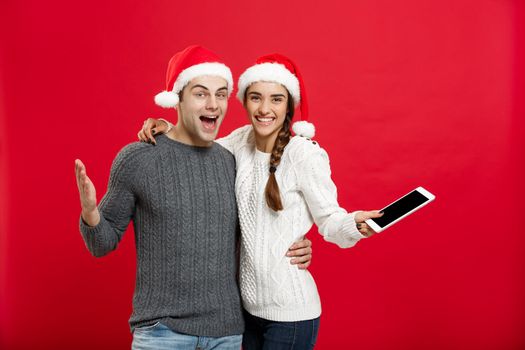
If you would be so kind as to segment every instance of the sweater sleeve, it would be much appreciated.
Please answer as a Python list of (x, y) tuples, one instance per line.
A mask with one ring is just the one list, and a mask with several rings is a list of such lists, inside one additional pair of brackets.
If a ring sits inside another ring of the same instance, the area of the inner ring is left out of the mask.
[(331, 172), (328, 155), (323, 149), (316, 145), (308, 144), (311, 142), (304, 142), (306, 148), (305, 157), (295, 166), (299, 187), (306, 201), (311, 214), (314, 220), (325, 240), (336, 244), (342, 248), (348, 248), (354, 246), (360, 239), (365, 238), (358, 230), (354, 218), (356, 212), (352, 213), (347, 213), (347, 211), (339, 206), (337, 199), (337, 189), (331, 178)]
[(246, 143), (247, 135), (252, 129), (252, 125), (245, 125), (245, 126), (237, 128), (228, 135), (224, 137), (218, 139), (215, 141), (235, 155), (237, 150), (238, 150)]
[(100, 221), (95, 227), (88, 226), (80, 217), (80, 231), (87, 247), (93, 256), (97, 257), (101, 257), (116, 249), (116, 248), (122, 237), (133, 216), (135, 207), (135, 197), (131, 188), (133, 174), (135, 173), (136, 167), (131, 164), (131, 147), (128, 146), (119, 153), (113, 162), (110, 174), (107, 191), (98, 206), (100, 214)]

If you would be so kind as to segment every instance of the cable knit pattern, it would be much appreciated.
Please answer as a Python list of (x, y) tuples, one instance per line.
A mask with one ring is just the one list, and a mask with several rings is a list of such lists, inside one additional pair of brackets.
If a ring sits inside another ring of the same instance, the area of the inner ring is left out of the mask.
[(234, 154), (237, 164), (236, 192), (241, 230), (241, 252), (240, 283), (243, 305), (250, 314), (273, 321), (299, 321), (318, 317), (321, 312), (320, 300), (315, 283), (310, 273), (291, 264), (285, 255), (290, 245), (299, 240), (307, 233), (315, 222), (325, 240), (336, 244), (343, 248), (351, 247), (364, 237), (357, 229), (354, 219), (354, 213), (348, 213), (338, 205), (336, 187), (330, 177), (331, 173), (327, 154), (319, 145), (303, 137), (295, 136), (285, 148), (281, 162), (275, 174), (280, 190), (284, 210), (276, 213), (268, 207), (265, 201), (264, 193), (269, 174), (270, 154), (256, 150), (252, 126), (248, 125), (237, 129), (228, 136), (217, 141)]
[(96, 227), (89, 227), (80, 219), (80, 229), (89, 251), (96, 256), (103, 256), (115, 249), (128, 225), (132, 220), (135, 233), (137, 262), (136, 283), (133, 299), (133, 312), (130, 319), (131, 328), (150, 325), (160, 321), (177, 332), (202, 336), (223, 336), (241, 334), (244, 328), (239, 291), (236, 281), (236, 235), (238, 224), (236, 202), (234, 194), (235, 172), (235, 161), (233, 156), (220, 145), (215, 144), (211, 147), (195, 147), (174, 141), (164, 136), (158, 136), (156, 146), (140, 143), (129, 144), (117, 156), (113, 164), (107, 191), (100, 203), (101, 221)]

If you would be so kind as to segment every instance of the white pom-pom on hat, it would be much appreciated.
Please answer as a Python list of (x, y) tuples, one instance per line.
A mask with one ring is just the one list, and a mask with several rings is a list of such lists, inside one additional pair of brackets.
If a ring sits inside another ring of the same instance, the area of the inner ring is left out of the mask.
[(313, 124), (306, 121), (297, 121), (299, 122), (295, 122), (292, 126), (292, 129), (295, 134), (301, 136), (308, 138), (313, 138), (315, 135), (315, 128)]
[(164, 108), (172, 108), (176, 107), (179, 101), (179, 98), (177, 94), (172, 91), (163, 91), (156, 95), (154, 99), (156, 104)]

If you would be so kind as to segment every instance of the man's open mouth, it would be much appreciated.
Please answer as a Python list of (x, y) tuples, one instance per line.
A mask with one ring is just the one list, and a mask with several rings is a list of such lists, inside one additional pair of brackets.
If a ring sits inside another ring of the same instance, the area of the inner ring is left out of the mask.
[(212, 116), (201, 116), (200, 119), (205, 129), (212, 130), (214, 130), (216, 126), (218, 120), (218, 116), (216, 115)]

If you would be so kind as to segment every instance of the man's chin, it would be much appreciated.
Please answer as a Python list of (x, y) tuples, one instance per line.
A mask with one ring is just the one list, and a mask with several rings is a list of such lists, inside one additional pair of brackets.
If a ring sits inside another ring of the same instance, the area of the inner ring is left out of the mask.
[(200, 136), (199, 134), (201, 140), (204, 142), (209, 142), (207, 143), (214, 142), (217, 136), (217, 131), (213, 131), (215, 132), (201, 132)]

